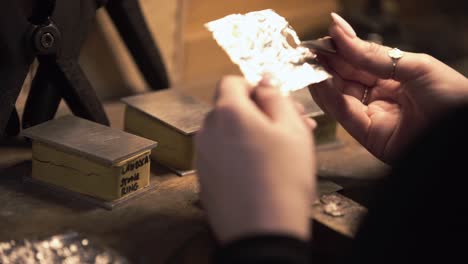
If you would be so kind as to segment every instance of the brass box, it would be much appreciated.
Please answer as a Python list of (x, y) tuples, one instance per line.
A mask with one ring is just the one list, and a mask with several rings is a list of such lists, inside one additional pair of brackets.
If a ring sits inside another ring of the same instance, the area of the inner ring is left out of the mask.
[(150, 167), (150, 151), (156, 146), (156, 142), (116, 129), (111, 128), (73, 116), (67, 116), (29, 128), (22, 132), (24, 136), (32, 139), (32, 178), (36, 181), (46, 183), (53, 187), (61, 188), (89, 196), (104, 201), (115, 201), (135, 193), (149, 185)]
[(125, 130), (129, 132), (158, 142), (160, 144), (150, 156), (157, 162), (173, 170), (180, 175), (183, 175), (194, 171), (194, 152), (193, 137), (200, 127), (207, 113), (211, 110), (210, 106), (194, 98), (180, 93), (171, 89), (160, 91), (125, 98), (121, 100), (126, 104), (124, 124)]

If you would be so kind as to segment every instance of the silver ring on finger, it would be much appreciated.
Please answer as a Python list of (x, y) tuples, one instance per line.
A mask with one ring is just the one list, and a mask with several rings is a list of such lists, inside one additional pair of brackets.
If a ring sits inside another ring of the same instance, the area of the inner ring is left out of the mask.
[(398, 61), (402, 58), (404, 54), (401, 50), (397, 48), (393, 48), (393, 49), (388, 50), (388, 55), (392, 60), (392, 71), (390, 75), (390, 79), (394, 79), (396, 70), (396, 68)]
[(369, 89), (370, 88), (366, 87), (363, 93), (363, 95), (361, 101), (362, 104), (367, 105), (367, 101), (369, 93)]

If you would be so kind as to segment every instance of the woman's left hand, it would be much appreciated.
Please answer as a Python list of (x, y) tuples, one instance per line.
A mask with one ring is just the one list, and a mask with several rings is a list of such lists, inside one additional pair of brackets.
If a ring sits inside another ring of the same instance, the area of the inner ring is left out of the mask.
[(264, 80), (259, 87), (251, 87), (242, 77), (224, 77), (218, 87), (215, 108), (208, 116), (203, 127), (196, 136), (196, 162), (201, 190), (201, 199), (218, 239), (222, 242), (226, 242), (249, 235), (268, 233), (290, 235), (305, 240), (309, 238), (309, 225), (310, 205), (315, 197), (315, 163), (314, 144), (312, 131), (316, 124), (312, 120), (303, 118), (290, 98), (282, 96), (279, 91)]

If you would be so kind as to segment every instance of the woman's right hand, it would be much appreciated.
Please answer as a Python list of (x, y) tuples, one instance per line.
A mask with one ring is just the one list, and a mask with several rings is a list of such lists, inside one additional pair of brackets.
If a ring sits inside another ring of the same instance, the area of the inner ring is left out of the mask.
[(333, 21), (328, 31), (336, 44), (337, 54), (320, 54), (318, 58), (334, 77), (327, 81), (310, 87), (310, 91), (315, 100), (324, 111), (336, 119), (349, 133), (373, 154), (384, 162), (391, 163), (401, 151), (427, 124), (452, 107), (468, 103), (468, 82), (467, 78), (443, 63), (428, 55), (405, 52), (403, 56), (397, 62), (392, 80), (393, 63), (387, 52), (392, 48), (364, 41), (357, 37), (353, 29), (346, 21), (336, 14), (332, 14)]

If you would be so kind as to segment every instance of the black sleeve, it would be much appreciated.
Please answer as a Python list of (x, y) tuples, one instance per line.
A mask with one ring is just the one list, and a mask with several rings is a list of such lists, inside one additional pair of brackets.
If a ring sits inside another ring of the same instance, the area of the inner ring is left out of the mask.
[(463, 107), (455, 110), (425, 130), (423, 134), (406, 151), (395, 165), (391, 173), (384, 181), (372, 206), (369, 207), (369, 214), (355, 240), (352, 255), (353, 263), (458, 263), (457, 259), (466, 259), (466, 244), (465, 239), (468, 234), (468, 187), (467, 183), (468, 175), (468, 107)]
[[(360, 230), (353, 244), (352, 251), (347, 254), (342, 263), (376, 264), (399, 263), (458, 263), (467, 257), (466, 240), (468, 231), (468, 106), (455, 110), (431, 126), (404, 152), (396, 163), (391, 173), (377, 190), (374, 203), (369, 208), (369, 214), (363, 222)], [(314, 263), (309, 256), (309, 248), (307, 243), (291, 238), (279, 236), (259, 236), (244, 239), (230, 243), (217, 251), (215, 263), (238, 264), (254, 264), (272, 263), (285, 264)]]
[(219, 248), (216, 252), (214, 263), (225, 264), (305, 264), (309, 264), (310, 259), (309, 254), (310, 246), (307, 242), (291, 237), (279, 235), (260, 235), (258, 236), (247, 237), (227, 244)]

